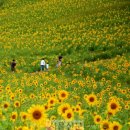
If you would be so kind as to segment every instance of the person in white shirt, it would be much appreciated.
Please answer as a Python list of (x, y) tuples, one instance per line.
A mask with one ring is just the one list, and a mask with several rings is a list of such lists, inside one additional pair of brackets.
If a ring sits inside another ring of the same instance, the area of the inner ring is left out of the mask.
[(49, 63), (47, 63), (46, 65), (46, 69), (48, 72), (49, 68)]
[(43, 58), (40, 63), (41, 69), (41, 71), (44, 71), (45, 66), (45, 62), (44, 58)]

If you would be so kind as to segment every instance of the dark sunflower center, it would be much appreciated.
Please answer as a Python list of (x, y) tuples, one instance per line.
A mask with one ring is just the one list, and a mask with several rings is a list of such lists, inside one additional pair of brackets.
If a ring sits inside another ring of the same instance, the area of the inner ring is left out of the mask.
[(118, 130), (119, 127), (118, 126), (114, 126), (113, 129), (114, 130)]
[(71, 112), (70, 114), (69, 112), (67, 115), (67, 118), (71, 118), (72, 116)]
[(23, 119), (26, 119), (26, 115), (23, 115)]
[(91, 101), (89, 102), (94, 102), (94, 98), (92, 97), (91, 96), (89, 100)]
[(46, 106), (45, 104), (45, 110), (49, 109), (48, 108), (47, 104)]
[(52, 100), (49, 102), (52, 104), (55, 102)]
[(40, 111), (37, 110), (33, 112), (33, 118), (37, 120), (41, 118), (42, 115)]
[(79, 108), (76, 108), (76, 111), (79, 111)]
[(100, 122), (100, 118), (97, 118), (97, 122)]
[(110, 115), (112, 115), (112, 113), (110, 112), (107, 113)]
[(59, 102), (63, 101), (59, 99)]
[(117, 107), (118, 106), (114, 103), (111, 104), (111, 109), (116, 109)]
[(16, 103), (16, 106), (19, 106), (19, 103)]
[(63, 114), (64, 112), (65, 114), (65, 111), (69, 108), (65, 107), (62, 109)]
[(61, 97), (65, 97), (66, 95), (67, 94), (63, 93), (62, 92)]
[(12, 119), (16, 119), (16, 115), (12, 115)]
[(9, 106), (6, 104), (4, 104), (4, 108), (7, 108)]

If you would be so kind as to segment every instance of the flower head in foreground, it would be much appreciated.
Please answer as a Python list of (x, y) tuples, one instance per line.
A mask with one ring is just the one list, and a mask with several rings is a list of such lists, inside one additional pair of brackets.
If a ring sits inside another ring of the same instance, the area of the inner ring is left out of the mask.
[(32, 107), (28, 109), (28, 114), (30, 121), (33, 121), (31, 122), (38, 125), (43, 124), (44, 124), (46, 120), (47, 116), (45, 112), (44, 107), (40, 105), (33, 105)]
[(123, 125), (121, 125), (117, 122), (113, 122), (111, 126), (111, 130), (121, 130), (122, 126)]

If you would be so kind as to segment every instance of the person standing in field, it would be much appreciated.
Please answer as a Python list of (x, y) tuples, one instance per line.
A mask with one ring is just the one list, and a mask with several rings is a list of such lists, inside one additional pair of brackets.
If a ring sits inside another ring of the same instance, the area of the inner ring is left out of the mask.
[(56, 67), (58, 67), (59, 68), (62, 64), (62, 58), (64, 57), (60, 56), (59, 55)]
[(11, 63), (11, 71), (14, 72), (15, 72), (16, 63), (14, 59), (13, 59)]
[(41, 71), (44, 71), (45, 67), (45, 61), (43, 57), (40, 63)]
[(47, 61), (46, 68), (47, 72), (49, 69), (49, 63)]

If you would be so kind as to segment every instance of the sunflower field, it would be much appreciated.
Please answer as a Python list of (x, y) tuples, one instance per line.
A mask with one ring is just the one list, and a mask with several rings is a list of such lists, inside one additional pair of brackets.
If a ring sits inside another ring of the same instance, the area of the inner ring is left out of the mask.
[[(0, 130), (130, 130), (130, 27), (130, 0), (0, 0)], [(46, 63), (49, 62), (49, 70), (40, 71), (40, 62), (43, 57)], [(16, 71), (12, 73), (10, 66), (12, 59), (16, 59)], [(61, 67), (56, 67), (58, 56), (63, 56)]]

